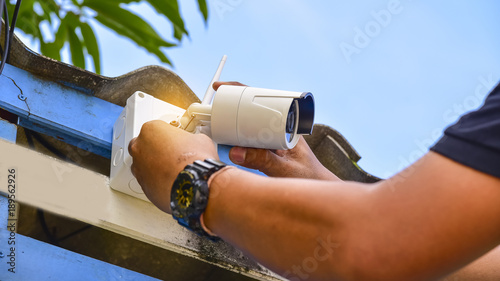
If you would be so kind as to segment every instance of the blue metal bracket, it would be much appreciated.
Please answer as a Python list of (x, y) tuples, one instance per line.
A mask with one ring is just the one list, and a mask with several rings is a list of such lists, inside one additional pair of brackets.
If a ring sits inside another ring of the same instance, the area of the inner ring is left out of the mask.
[(123, 108), (117, 105), (50, 81), (43, 80), (25, 71), (7, 64), (0, 78), (0, 107), (19, 116), (19, 125), (29, 129), (49, 135), (81, 148), (105, 157), (110, 158), (111, 154), (112, 131), (113, 125)]
[[(22, 235), (16, 234), (15, 239), (15, 257), (9, 257), (10, 251), (7, 241), (2, 240), (0, 247), (0, 280), (37, 280), (41, 281), (50, 280), (73, 280), (77, 281), (118, 280), (126, 280), (155, 281), (160, 280), (142, 274), (75, 253), (55, 246), (50, 245)], [(1, 236), (9, 235), (8, 230), (2, 229), (0, 233)], [(14, 263), (9, 263), (12, 259)]]
[(14, 143), (16, 142), (17, 130), (16, 126), (0, 118), (0, 138), (11, 142)]

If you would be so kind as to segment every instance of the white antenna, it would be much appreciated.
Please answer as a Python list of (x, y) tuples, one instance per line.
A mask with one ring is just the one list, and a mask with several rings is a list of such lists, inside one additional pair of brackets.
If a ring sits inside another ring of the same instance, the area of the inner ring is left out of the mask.
[(212, 100), (215, 93), (215, 91), (212, 86), (214, 82), (218, 81), (221, 75), (222, 70), (225, 64), (226, 58), (227, 60), (227, 55), (224, 55), (222, 58), (220, 63), (215, 74), (210, 83), (205, 94), (201, 104), (206, 105), (210, 104)]

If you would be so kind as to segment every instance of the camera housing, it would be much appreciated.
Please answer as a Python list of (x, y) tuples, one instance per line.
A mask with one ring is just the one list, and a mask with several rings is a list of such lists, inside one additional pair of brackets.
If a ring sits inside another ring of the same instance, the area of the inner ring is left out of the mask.
[(291, 149), (297, 144), (300, 135), (311, 134), (314, 121), (314, 99), (312, 94), (308, 92), (296, 92), (258, 88), (243, 86), (221, 85), (218, 90), (213, 100), (211, 114), (211, 137), (217, 143), (239, 146), (272, 149)]

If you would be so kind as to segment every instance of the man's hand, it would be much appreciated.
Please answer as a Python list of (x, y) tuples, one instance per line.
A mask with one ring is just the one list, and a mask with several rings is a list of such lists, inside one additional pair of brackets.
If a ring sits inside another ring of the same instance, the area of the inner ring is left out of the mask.
[[(336, 176), (323, 166), (318, 160), (302, 136), (297, 144), (293, 149), (287, 150), (272, 150), (251, 148), (235, 147), (230, 150), (229, 157), (233, 163), (249, 168), (258, 170), (269, 176), (276, 177), (286, 177), (305, 178), (327, 180), (340, 180)], [(216, 90), (222, 85), (226, 85), (247, 86), (238, 82), (215, 82), (212, 87)]]
[(273, 150), (250, 148), (234, 147), (230, 150), (229, 157), (233, 163), (246, 167), (259, 170), (269, 176), (276, 177), (282, 177), (305, 178), (325, 180), (340, 180), (321, 164), (309, 147), (303, 137), (300, 137), (299, 141), (293, 149), (287, 150)]
[(219, 159), (213, 142), (208, 136), (201, 134), (194, 135), (178, 128), (173, 127), (165, 122), (157, 120), (149, 122), (144, 124), (138, 137), (130, 141), (129, 148), (129, 153), (133, 157), (132, 172), (137, 179), (148, 199), (159, 208), (167, 213), (171, 213), (170, 206), (170, 193), (172, 185), (178, 174), (186, 165), (191, 164), (196, 160), (213, 159)]

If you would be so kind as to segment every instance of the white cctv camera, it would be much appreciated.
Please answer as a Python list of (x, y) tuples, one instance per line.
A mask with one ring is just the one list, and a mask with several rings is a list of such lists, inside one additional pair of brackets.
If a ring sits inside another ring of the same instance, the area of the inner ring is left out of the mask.
[(203, 133), (211, 137), (215, 145), (220, 144), (269, 149), (291, 149), (296, 145), (301, 135), (311, 134), (314, 121), (314, 99), (312, 94), (307, 92), (296, 92), (256, 88), (244, 86), (222, 85), (214, 95), (211, 85), (217, 80), (226, 57), (224, 57), (208, 90), (202, 103), (193, 103), (185, 110), (141, 92), (136, 92), (128, 99), (125, 107), (114, 125), (113, 134), (110, 185), (114, 189), (141, 199), (148, 201), (137, 181), (130, 171), (132, 159), (127, 150), (130, 140), (138, 136), (143, 124), (153, 120), (161, 120), (192, 133)]
[(213, 100), (211, 116), (211, 137), (216, 143), (247, 147), (274, 149), (292, 149), (298, 141), (300, 135), (308, 134), (312, 132), (314, 117), (314, 101), (312, 93), (295, 92), (239, 86), (222, 85), (218, 90)]

